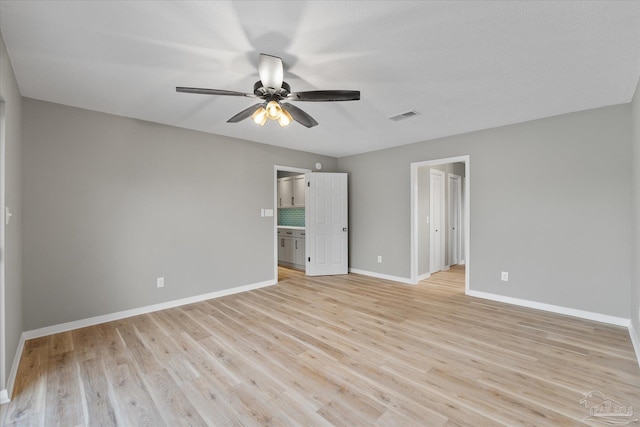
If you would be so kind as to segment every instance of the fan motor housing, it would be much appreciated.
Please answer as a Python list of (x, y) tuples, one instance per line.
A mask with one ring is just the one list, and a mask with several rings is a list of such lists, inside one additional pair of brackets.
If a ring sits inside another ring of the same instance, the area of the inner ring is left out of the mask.
[(254, 85), (254, 94), (259, 97), (264, 98), (270, 96), (275, 95), (282, 98), (287, 96), (290, 92), (290, 88), (289, 84), (283, 81), (280, 89), (279, 89), (272, 93), (268, 89), (264, 87), (261, 81), (257, 81)]

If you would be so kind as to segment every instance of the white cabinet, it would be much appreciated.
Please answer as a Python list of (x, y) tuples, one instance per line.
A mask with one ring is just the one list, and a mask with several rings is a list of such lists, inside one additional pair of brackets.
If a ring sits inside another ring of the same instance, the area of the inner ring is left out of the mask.
[(293, 197), (292, 202), (293, 207), (305, 207), (305, 175), (293, 176)]
[(278, 185), (277, 184), (278, 193), (278, 207), (292, 207), (293, 203), (293, 177), (285, 177), (277, 179)]
[(301, 207), (305, 207), (305, 175), (299, 175), (287, 177), (277, 179), (277, 198), (279, 208)]
[(305, 231), (299, 230), (295, 232), (294, 245), (294, 263), (304, 268), (306, 260), (305, 261), (306, 256), (305, 245)]
[(295, 264), (295, 253), (294, 230), (286, 229), (278, 229), (278, 261), (291, 264)]
[(291, 268), (304, 269), (306, 260), (305, 237), (305, 231), (282, 228), (283, 229), (278, 229), (278, 263)]

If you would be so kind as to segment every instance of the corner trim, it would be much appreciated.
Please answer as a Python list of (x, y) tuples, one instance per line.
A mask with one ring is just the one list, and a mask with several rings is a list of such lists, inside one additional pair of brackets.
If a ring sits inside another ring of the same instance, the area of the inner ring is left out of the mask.
[(474, 297), (526, 307), (570, 316), (624, 327), (629, 328), (631, 323), (629, 319), (606, 315), (604, 314), (580, 310), (528, 300), (521, 299), (484, 292), (469, 290), (468, 295)]
[(22, 333), (16, 350), (12, 364), (11, 370), (9, 374), (6, 389), (0, 391), (0, 404), (5, 404), (10, 402), (11, 397), (13, 390), (21, 357), (24, 347), (26, 339), (25, 337), (25, 333)]
[(53, 334), (95, 325), (139, 315), (194, 303), (261, 288), (271, 286), (278, 283), (275, 279), (270, 280), (209, 293), (166, 302), (93, 317), (65, 323), (50, 326), (24, 332), (23, 336), (25, 340), (37, 338)]
[(387, 280), (398, 282), (405, 284), (411, 285), (415, 285), (417, 283), (412, 282), (411, 279), (390, 275), (379, 273), (362, 270), (354, 268), (349, 268), (349, 272), (382, 279)]
[(630, 322), (629, 327), (629, 332), (634, 349), (638, 363), (639, 367), (640, 365), (640, 337), (634, 326), (633, 322)]
[(429, 272), (423, 274), (418, 276), (416, 280), (419, 282), (423, 280), (425, 280), (431, 277), (431, 273)]

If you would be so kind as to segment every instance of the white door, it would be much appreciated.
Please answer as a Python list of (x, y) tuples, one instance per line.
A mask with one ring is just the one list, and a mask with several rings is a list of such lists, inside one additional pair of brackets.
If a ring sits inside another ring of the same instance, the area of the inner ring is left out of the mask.
[(306, 222), (306, 274), (310, 276), (348, 274), (348, 216), (347, 173), (307, 173), (306, 178), (307, 185), (305, 218)]
[(459, 264), (466, 264), (466, 250), (465, 243), (466, 237), (465, 238), (466, 229), (465, 231), (466, 217), (465, 219), (466, 211), (466, 204), (465, 206), (466, 194), (465, 195), (466, 188), (465, 177), (461, 177), (461, 187), (460, 220), (460, 234), (459, 232), (460, 240), (460, 257)]
[(430, 171), (430, 273), (441, 271), (444, 267), (444, 251), (445, 233), (443, 232), (445, 219), (444, 211), (445, 187), (444, 172), (432, 168)]
[(461, 177), (454, 174), (448, 174), (449, 194), (449, 207), (448, 211), (449, 215), (449, 265), (455, 265), (460, 262), (461, 234)]

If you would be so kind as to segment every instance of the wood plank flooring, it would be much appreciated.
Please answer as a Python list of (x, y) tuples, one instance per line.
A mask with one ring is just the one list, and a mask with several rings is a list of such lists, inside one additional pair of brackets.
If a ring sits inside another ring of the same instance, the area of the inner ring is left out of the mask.
[(326, 426), (330, 425), (385, 426), (551, 426), (588, 424), (589, 411), (580, 401), (585, 393), (595, 389), (640, 413), (640, 371), (626, 329), (464, 296), (464, 269), (459, 267), (435, 275), (415, 287), (357, 275), (310, 278), (298, 275), (275, 286), (27, 341), (21, 362), (12, 401), (5, 409), (4, 425), (115, 425)]
[(278, 280), (281, 281), (288, 280), (294, 278), (298, 278), (306, 276), (304, 271), (289, 268), (280, 266), (278, 266)]

